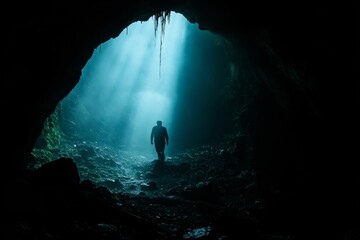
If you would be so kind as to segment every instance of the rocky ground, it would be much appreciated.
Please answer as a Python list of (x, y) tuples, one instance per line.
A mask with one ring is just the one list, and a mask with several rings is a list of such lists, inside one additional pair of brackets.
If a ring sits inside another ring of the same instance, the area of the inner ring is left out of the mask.
[(8, 224), (5, 239), (73, 239), (77, 238), (92, 239), (289, 239), (286, 233), (266, 231), (261, 220), (262, 202), (256, 194), (256, 173), (250, 164), (239, 164), (233, 144), (225, 144), (214, 146), (203, 146), (168, 156), (163, 166), (146, 154), (135, 151), (116, 150), (93, 143), (83, 143), (79, 145), (68, 145), (59, 152), (59, 160), (44, 164), (40, 161), (32, 161), (33, 168), (19, 175), (10, 190), (12, 196), (7, 198)]

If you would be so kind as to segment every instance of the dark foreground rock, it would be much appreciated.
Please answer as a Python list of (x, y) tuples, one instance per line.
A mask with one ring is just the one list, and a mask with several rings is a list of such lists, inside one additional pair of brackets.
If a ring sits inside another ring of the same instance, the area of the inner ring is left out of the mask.
[[(250, 164), (232, 164), (234, 153), (229, 150), (226, 155), (223, 147), (214, 147), (205, 146), (169, 157), (163, 166), (156, 160), (134, 167), (134, 177), (121, 179), (85, 178), (79, 172), (78, 167), (89, 170), (86, 176), (96, 176), (100, 171), (109, 178), (112, 169), (120, 164), (115, 158), (110, 157), (105, 163), (63, 157), (51, 162), (46, 163), (37, 169), (23, 171), (15, 176), (11, 184), (6, 186), (3, 193), (4, 218), (3, 225), (3, 239), (148, 239), (248, 239), (252, 240), (295, 239), (315, 239), (320, 236), (329, 236), (334, 229), (323, 230), (327, 227), (320, 225), (327, 222), (319, 219), (318, 225), (314, 225), (313, 215), (309, 215), (307, 220), (299, 212), (302, 208), (300, 199), (297, 206), (288, 206), (293, 202), (284, 198), (272, 200), (279, 206), (271, 208), (265, 205), (258, 193), (256, 173)], [(358, 239), (359, 233), (357, 226), (338, 226), (344, 239)], [(97, 163), (96, 167), (88, 167)]]

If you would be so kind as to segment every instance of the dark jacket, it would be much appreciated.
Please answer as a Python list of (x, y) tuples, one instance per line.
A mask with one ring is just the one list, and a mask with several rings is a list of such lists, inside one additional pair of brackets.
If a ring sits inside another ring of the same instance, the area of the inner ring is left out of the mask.
[(165, 127), (161, 126), (155, 126), (152, 128), (151, 135), (151, 141), (152, 143), (154, 139), (155, 144), (163, 144), (168, 143), (168, 136), (167, 129)]

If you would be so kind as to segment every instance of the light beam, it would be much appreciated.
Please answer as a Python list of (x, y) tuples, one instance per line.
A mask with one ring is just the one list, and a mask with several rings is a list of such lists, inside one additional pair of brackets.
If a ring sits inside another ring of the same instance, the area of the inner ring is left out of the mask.
[[(186, 24), (191, 24), (180, 14), (171, 12), (170, 22), (167, 22), (164, 37), (159, 34), (154, 35), (154, 25), (152, 17), (146, 22), (134, 22), (117, 37), (104, 43), (94, 50), (93, 55), (84, 68), (78, 85), (73, 89), (72, 94), (76, 94), (82, 108), (86, 108), (89, 114), (83, 115), (83, 111), (79, 111), (78, 117), (81, 122), (87, 122), (91, 127), (91, 121), (95, 118), (105, 126), (108, 137), (115, 140), (114, 144), (122, 147), (126, 146), (130, 148), (140, 146), (145, 147), (146, 150), (153, 151), (153, 147), (150, 143), (150, 133), (157, 120), (161, 120), (168, 129), (171, 138), (171, 126), (174, 105), (176, 101), (176, 90), (180, 67), (183, 59), (183, 46), (185, 42), (186, 30)], [(163, 37), (161, 53), (161, 66), (159, 65), (160, 38)], [(159, 71), (161, 67), (161, 78), (159, 78)], [(95, 130), (98, 126), (92, 126)]]

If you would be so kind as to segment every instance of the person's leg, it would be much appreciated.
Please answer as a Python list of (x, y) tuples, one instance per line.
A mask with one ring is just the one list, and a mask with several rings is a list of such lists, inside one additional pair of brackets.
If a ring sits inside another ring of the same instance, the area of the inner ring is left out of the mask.
[(160, 147), (159, 151), (160, 149), (161, 159), (159, 157), (159, 161), (160, 159), (162, 163), (164, 162), (165, 158), (164, 150), (165, 148), (165, 144), (162, 144), (158, 147)]
[(162, 160), (161, 159), (162, 154), (161, 156), (161, 150), (159, 144), (158, 145), (155, 141), (155, 149), (157, 153), (158, 159), (158, 160)]
[(165, 158), (164, 152), (161, 152), (161, 161), (164, 162)]

